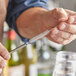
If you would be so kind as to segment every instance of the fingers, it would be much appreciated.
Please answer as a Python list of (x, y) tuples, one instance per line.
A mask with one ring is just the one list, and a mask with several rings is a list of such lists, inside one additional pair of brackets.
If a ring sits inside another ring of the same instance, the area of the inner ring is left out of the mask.
[(70, 16), (68, 20), (68, 23), (72, 24), (76, 24), (76, 15), (72, 16)]
[(61, 44), (63, 42), (63, 38), (62, 38), (59, 36), (58, 35), (60, 31), (56, 28), (54, 28), (46, 37), (51, 40), (57, 43)]
[(2, 73), (2, 69), (0, 67), (0, 75)]
[(59, 11), (60, 17), (59, 21), (64, 21), (68, 19), (68, 15), (67, 14), (63, 8), (60, 8)]
[(61, 22), (58, 26), (58, 28), (59, 30), (67, 32), (72, 34), (76, 34), (76, 25), (74, 24), (70, 24), (63, 22)]
[(60, 21), (66, 21), (68, 19), (68, 15), (67, 14), (63, 8), (55, 8), (53, 11), (53, 13), (56, 19)]
[(65, 45), (70, 43), (71, 42), (76, 39), (76, 35), (71, 35), (69, 39), (68, 37), (68, 40), (64, 40), (63, 44)]
[(65, 9), (65, 10), (69, 16), (70, 14), (71, 16), (76, 15), (76, 12), (69, 10)]
[(76, 35), (73, 35), (67, 32), (66, 32), (59, 30), (57, 27), (53, 29), (47, 36), (48, 39), (52, 40), (52, 41), (57, 43), (60, 44), (65, 44), (63, 45), (67, 44), (76, 39)]
[(64, 39), (68, 39), (71, 35), (71, 34), (63, 31), (59, 31), (59, 33), (55, 35), (58, 37), (60, 37)]
[(4, 68), (6, 66), (6, 62), (0, 55), (0, 68)]
[(76, 23), (76, 12), (65, 9), (65, 10), (69, 17), (68, 19), (68, 23), (73, 23), (71, 24)]
[(10, 59), (10, 55), (6, 48), (0, 43), (0, 54), (3, 58), (7, 60)]
[(1, 74), (3, 67), (4, 69), (6, 65), (6, 61), (4, 60), (8, 60), (10, 57), (10, 55), (5, 47), (0, 43), (0, 72)]
[(53, 10), (53, 14), (52, 15), (56, 14), (55, 15), (54, 19), (55, 18), (57, 20), (59, 20), (57, 27), (53, 29), (52, 30), (46, 37), (51, 40), (57, 43), (62, 44), (67, 44), (76, 39), (76, 12), (71, 11), (66, 9), (65, 10), (61, 8), (57, 8)]

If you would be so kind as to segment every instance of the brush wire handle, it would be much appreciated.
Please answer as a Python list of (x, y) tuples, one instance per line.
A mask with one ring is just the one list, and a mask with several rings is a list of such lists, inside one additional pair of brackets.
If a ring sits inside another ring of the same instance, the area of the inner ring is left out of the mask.
[(45, 36), (50, 33), (51, 30), (46, 30), (46, 31), (36, 36), (29, 40), (29, 42), (23, 44), (12, 50), (11, 50), (10, 54), (12, 54), (14, 52), (19, 50), (27, 45), (27, 44), (35, 42), (39, 39), (44, 37)]

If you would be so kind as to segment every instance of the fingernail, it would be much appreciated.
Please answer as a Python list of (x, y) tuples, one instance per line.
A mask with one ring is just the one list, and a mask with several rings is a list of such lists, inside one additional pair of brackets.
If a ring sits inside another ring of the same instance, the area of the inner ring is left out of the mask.
[(73, 23), (75, 19), (72, 17), (70, 19), (70, 23)]
[(63, 13), (61, 20), (60, 18), (59, 21), (64, 21), (68, 19), (68, 15), (64, 9), (62, 9), (62, 13)]
[(59, 30), (56, 29), (55, 32), (55, 34), (58, 34)]
[(59, 28), (62, 30), (63, 30), (67, 27), (66, 26), (65, 24), (61, 24), (63, 25)]
[(8, 54), (7, 56), (6, 54), (6, 59), (9, 60), (10, 58), (10, 54)]
[(6, 61), (3, 66), (3, 68), (5, 68), (7, 64)]

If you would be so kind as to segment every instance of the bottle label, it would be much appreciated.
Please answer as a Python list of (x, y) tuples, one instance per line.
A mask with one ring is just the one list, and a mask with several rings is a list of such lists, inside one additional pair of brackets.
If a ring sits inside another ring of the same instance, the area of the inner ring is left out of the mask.
[(30, 66), (29, 70), (30, 68), (29, 72), (29, 76), (37, 76), (37, 65), (35, 64), (30, 65)]
[(38, 74), (38, 76), (53, 76), (50, 74)]
[(25, 66), (23, 64), (18, 66), (13, 67), (9, 67), (8, 70), (8, 76), (25, 76)]
[(38, 76), (52, 76), (51, 71), (49, 69), (43, 70), (45, 69), (40, 69), (42, 70), (38, 70)]

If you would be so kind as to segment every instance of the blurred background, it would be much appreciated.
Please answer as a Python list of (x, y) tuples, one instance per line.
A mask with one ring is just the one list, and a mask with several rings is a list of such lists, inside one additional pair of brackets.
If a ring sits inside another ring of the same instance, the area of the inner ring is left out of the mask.
[[(2, 76), (52, 76), (53, 71), (55, 62), (55, 57), (57, 52), (62, 51), (76, 51), (76, 45), (75, 47), (76, 41), (76, 40), (69, 44), (65, 46), (59, 44), (53, 43), (55, 42), (50, 41), (46, 38), (41, 39), (43, 40), (38, 40), (37, 42), (33, 44), (29, 44), (25, 47), (16, 52), (15, 51), (12, 55), (11, 53), (11, 58), (8, 62), (7, 60), (7, 65), (5, 69), (3, 71)], [(19, 37), (15, 32), (14, 30), (9, 28), (7, 23), (5, 21), (4, 25), (4, 29), (3, 42), (4, 46), (8, 49), (9, 52), (20, 45), (23, 44), (23, 43)], [(76, 0), (49, 0), (48, 3), (47, 8), (48, 6), (49, 10), (57, 7), (61, 7), (66, 9), (70, 9), (71, 10), (76, 11)]]

